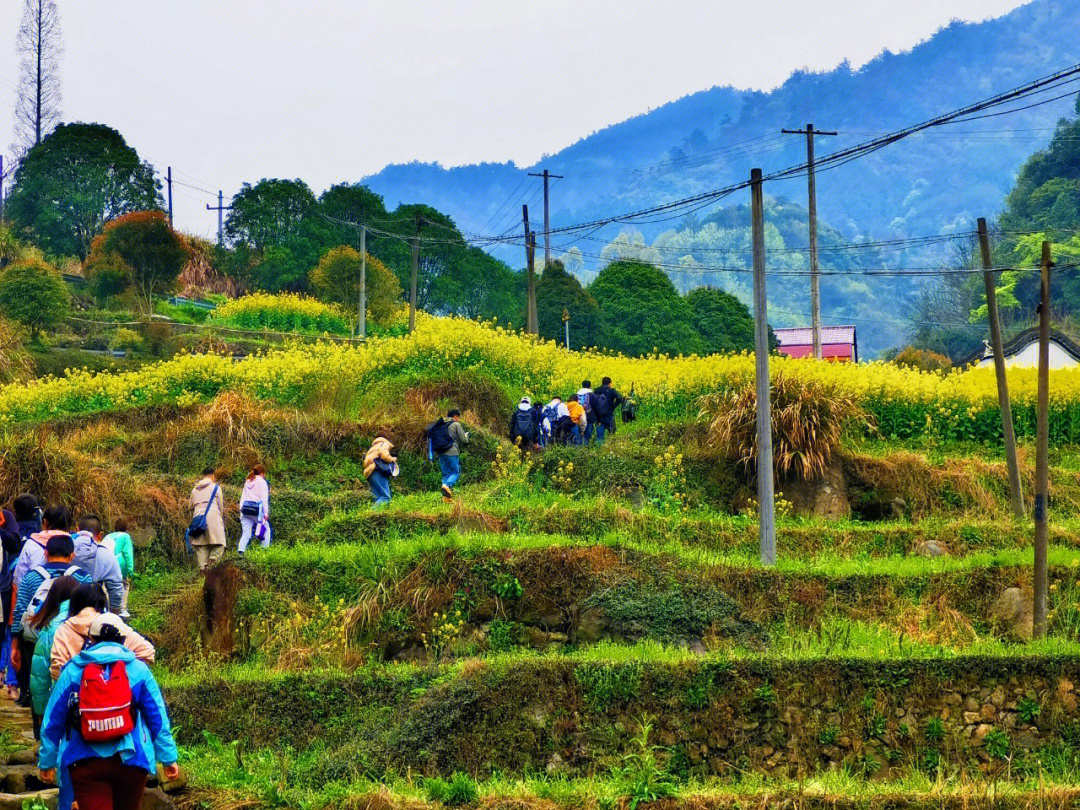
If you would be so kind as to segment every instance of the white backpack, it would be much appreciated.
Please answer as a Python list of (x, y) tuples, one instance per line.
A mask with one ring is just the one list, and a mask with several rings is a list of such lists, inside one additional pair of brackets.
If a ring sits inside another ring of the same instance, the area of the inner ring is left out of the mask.
[[(28, 641), (36, 641), (39, 635), (39, 629), (32, 626), (31, 622), (45, 601), (56, 578), (50, 571), (43, 566), (38, 566), (31, 570), (37, 572), (43, 579), (27, 606), (22, 617), (22, 634), (24, 639)], [(80, 566), (72, 565), (63, 572), (63, 576), (71, 576), (81, 570)]]

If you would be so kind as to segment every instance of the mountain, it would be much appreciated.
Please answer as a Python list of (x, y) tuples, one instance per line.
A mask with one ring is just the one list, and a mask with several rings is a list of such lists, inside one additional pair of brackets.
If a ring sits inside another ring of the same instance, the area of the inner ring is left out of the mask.
[[(836, 129), (840, 136), (818, 139), (819, 155), (890, 132), (1080, 62), (1080, 3), (1035, 0), (1000, 18), (978, 23), (954, 22), (906, 53), (884, 52), (857, 71), (845, 63), (830, 72), (794, 72), (783, 85), (767, 93), (720, 86), (688, 96), (585, 137), (532, 167), (497, 162), (451, 168), (417, 163), (390, 166), (365, 180), (388, 203), (422, 201), (450, 214), (464, 232), (497, 233), (520, 229), (520, 205), (531, 198), (534, 211), (540, 207), (534, 180), (524, 174), (542, 167), (566, 177), (551, 188), (553, 228), (659, 204), (745, 179), (754, 165), (769, 171), (800, 163), (806, 155), (804, 138), (779, 135), (780, 129), (812, 122), (820, 129)], [(876, 239), (944, 234), (971, 229), (977, 216), (996, 216), (1023, 160), (1049, 141), (1056, 120), (1072, 110), (1073, 98), (1065, 98), (1005, 116), (989, 117), (928, 131), (818, 176), (819, 218), (847, 239)], [(620, 233), (617, 224), (576, 243), (588, 269), (600, 262), (601, 247)], [(766, 185), (768, 195), (801, 202), (805, 197), (804, 178)], [(937, 253), (890, 254), (883, 262), (935, 264), (947, 257), (940, 248)], [(650, 244), (679, 221), (675, 220), (634, 226)], [(496, 254), (518, 267), (521, 249), (500, 248)], [(696, 214), (701, 220), (723, 206), (747, 202), (733, 197)], [(574, 238), (554, 236), (557, 254)], [(1060, 91), (1035, 97), (1024, 104), (1060, 95)], [(895, 299), (888, 316), (895, 320), (899, 314)], [(868, 310), (861, 313), (869, 320), (879, 313)], [(909, 291), (922, 282), (909, 281)]]

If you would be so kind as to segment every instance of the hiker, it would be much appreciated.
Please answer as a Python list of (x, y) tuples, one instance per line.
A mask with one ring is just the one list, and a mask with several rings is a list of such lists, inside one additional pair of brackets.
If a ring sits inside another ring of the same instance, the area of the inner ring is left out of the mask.
[(428, 427), (426, 432), (429, 446), (429, 459), (438, 457), (442, 476), (441, 490), (444, 502), (453, 502), (453, 489), (460, 476), (460, 456), (461, 448), (468, 445), (469, 437), (460, 422), (460, 409), (453, 408), (448, 410), (446, 418), (441, 418)]
[(147, 664), (139, 660), (126, 643), (131, 631), (115, 614), (98, 615), (88, 629), (88, 648), (79, 652), (59, 677), (47, 706), (37, 764), (42, 782), (56, 782), (56, 768), (67, 769), (74, 798), (80, 810), (139, 810), (148, 776), (156, 772), (156, 762), (162, 762), (166, 779), (174, 780), (179, 777), (178, 756), (164, 700)]
[(517, 408), (511, 416), (510, 420), (509, 433), (511, 442), (519, 446), (523, 455), (536, 446), (538, 441), (538, 432), (533, 410), (531, 399), (526, 396), (521, 399)]
[[(193, 518), (187, 541), (196, 558), (198, 570), (203, 571), (212, 564), (217, 563), (223, 556), (227, 541), (223, 516), (224, 511), (223, 500), (216, 477), (216, 470), (212, 467), (208, 467), (203, 470), (202, 477), (192, 490), (189, 501)], [(205, 520), (205, 526), (201, 532), (196, 534), (193, 530), (195, 522), (201, 518)]]
[(113, 531), (104, 537), (102, 544), (114, 553), (118, 561), (123, 579), (123, 589), (119, 615), (123, 618), (129, 618), (128, 606), (131, 578), (134, 573), (135, 567), (133, 545), (131, 536), (128, 531), (129, 525), (125, 519), (119, 518), (113, 523)]
[(544, 423), (550, 442), (563, 445), (567, 444), (570, 439), (571, 431), (571, 422), (568, 407), (559, 396), (554, 396), (544, 409)]
[(34, 615), (26, 620), (25, 625), (35, 635), (30, 674), (31, 709), (35, 739), (40, 740), (40, 724), (50, 695), (53, 682), (49, 670), (52, 645), (56, 629), (69, 617), (69, 605), (72, 594), (81, 583), (75, 577), (61, 573), (52, 579), (49, 590)]
[[(31, 708), (35, 739), (40, 740), (40, 726), (52, 691), (53, 681), (50, 672), (50, 657), (55, 630), (68, 618), (70, 597), (80, 583), (73, 577), (61, 576), (56, 578), (45, 600), (29, 623), (37, 633), (32, 661), (30, 678)], [(58, 810), (70, 810), (73, 800), (69, 776), (65, 769), (59, 769), (57, 782), (59, 787)]]
[(77, 533), (73, 537), (75, 548), (74, 562), (90, 573), (93, 581), (103, 583), (109, 596), (110, 608), (113, 612), (119, 613), (123, 600), (123, 576), (119, 562), (115, 554), (103, 545), (103, 532), (100, 518), (94, 514), (86, 514), (79, 518)]
[(610, 377), (605, 376), (602, 380), (601, 386), (594, 391), (591, 397), (593, 404), (593, 409), (596, 415), (596, 439), (598, 445), (603, 445), (606, 432), (615, 432), (615, 411), (624, 401), (624, 397), (617, 392), (612, 386), (612, 381)]
[(36, 498), (32, 494), (25, 493), (16, 497), (13, 502), (13, 510), (17, 523), (20, 540), (19, 550), (6, 565), (11, 584), (11, 591), (4, 600), (3, 614), (5, 631), (3, 646), (0, 650), (0, 661), (3, 665), (8, 698), (14, 701), (18, 699), (18, 680), (16, 668), (11, 661), (11, 651), (13, 642), (11, 628), (15, 583), (14, 571), (23, 548), (30, 535), (41, 531), (41, 512)]
[(586, 425), (583, 432), (583, 444), (589, 444), (596, 428), (596, 414), (594, 408), (594, 397), (590, 380), (584, 380), (581, 387), (577, 393), (578, 402), (584, 410), (586, 417)]
[(392, 498), (391, 479), (398, 474), (397, 458), (391, 452), (394, 446), (386, 433), (380, 432), (365, 455), (363, 471), (371, 489), (375, 506), (391, 503)]
[[(0, 568), (0, 608), (2, 612), (3, 624), (0, 628), (0, 665), (6, 674), (9, 668), (11, 643), (10, 624), (12, 605), (13, 580), (12, 573), (23, 543), (19, 522), (14, 512), (5, 509), (0, 511), (0, 546), (2, 546), (2, 568)], [(9, 698), (14, 691), (9, 687)]]
[[(23, 546), (13, 572), (13, 598), (17, 603), (24, 578), (33, 568), (45, 565), (48, 561), (46, 548), (49, 539), (54, 536), (70, 537), (71, 512), (64, 505), (54, 505), (44, 510), (40, 518), (41, 530), (30, 534)], [(12, 613), (12, 630), (11, 665), (15, 671), (18, 694), (16, 704), (28, 708), (30, 700), (28, 690), (29, 668), (31, 649), (25, 650), (26, 654), (22, 656), (23, 648), (20, 622), (22, 613), (16, 605)], [(34, 595), (31, 589), (26, 596), (26, 602)]]
[[(108, 613), (107, 595), (100, 583), (81, 583), (72, 594), (70, 599), (69, 618), (56, 629), (50, 654), (50, 673), (54, 681), (58, 679), (65, 665), (87, 645), (90, 629), (97, 618)], [(149, 665), (154, 663), (156, 654), (154, 646), (146, 639), (128, 626), (119, 617), (112, 614), (116, 623), (124, 629), (125, 639), (124, 644), (140, 660)]]
[(587, 415), (579, 400), (578, 394), (574, 394), (569, 397), (567, 403), (567, 409), (570, 422), (570, 429), (571, 443), (575, 445), (582, 445), (587, 427)]
[(269, 512), (269, 486), (265, 479), (266, 469), (262, 464), (256, 464), (251, 469), (244, 485), (239, 502), (242, 531), (238, 547), (239, 554), (243, 556), (252, 537), (257, 535), (262, 548), (269, 547), (271, 539), (268, 520)]

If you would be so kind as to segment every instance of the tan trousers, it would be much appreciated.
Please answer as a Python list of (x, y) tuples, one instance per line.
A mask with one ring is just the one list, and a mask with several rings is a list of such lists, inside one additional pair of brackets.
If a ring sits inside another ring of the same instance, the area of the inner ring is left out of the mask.
[(193, 549), (199, 571), (201, 571), (216, 563), (222, 559), (225, 548), (223, 545), (204, 545), (202, 546), (193, 546)]

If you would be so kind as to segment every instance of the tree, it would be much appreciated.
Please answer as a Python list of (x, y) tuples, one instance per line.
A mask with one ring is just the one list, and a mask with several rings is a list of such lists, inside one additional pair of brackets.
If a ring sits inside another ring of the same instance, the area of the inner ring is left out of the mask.
[(392, 214), (385, 230), (397, 237), (387, 239), (379, 249), (378, 255), (397, 276), (407, 294), (410, 286), (411, 270), (411, 240), (416, 232), (416, 222), (420, 222), (420, 249), (418, 265), (417, 307), (443, 315), (453, 311), (453, 302), (446, 300), (446, 287), (439, 288), (436, 283), (443, 276), (449, 274), (457, 261), (464, 253), (465, 243), (453, 220), (430, 206), (419, 204), (401, 204)]
[(16, 46), (20, 59), (20, 71), (15, 110), (15, 140), (13, 150), (20, 159), (32, 147), (40, 144), (59, 121), (61, 95), (59, 77), (59, 59), (63, 51), (58, 11), (54, 0), (25, 0), (22, 21), (17, 35)]
[(599, 308), (601, 323), (601, 345), (632, 355), (643, 355), (655, 349), (670, 354), (701, 352), (702, 340), (694, 328), (689, 307), (666, 275), (653, 265), (636, 261), (618, 261), (610, 264), (601, 271), (589, 289)]
[[(362, 259), (360, 252), (348, 246), (339, 246), (327, 252), (310, 274), (311, 286), (319, 298), (328, 302), (340, 304), (348, 311), (355, 311), (359, 297), (359, 281)], [(402, 304), (402, 288), (396, 276), (380, 261), (369, 254), (367, 259), (366, 278), (366, 305), (370, 321), (381, 326), (388, 325)]]
[(69, 310), (70, 296), (66, 285), (57, 272), (45, 262), (36, 259), (13, 263), (0, 272), (0, 311), (7, 317), (23, 325), (28, 331), (32, 340), (36, 340), (42, 329), (49, 328), (61, 322)]
[[(331, 220), (328, 224), (328, 229), (334, 235), (334, 244), (348, 244), (359, 248), (359, 224), (374, 224), (388, 216), (382, 197), (363, 184), (338, 184), (324, 191), (318, 202), (318, 211)], [(369, 229), (366, 239), (368, 254), (375, 252), (384, 238)]]
[[(755, 346), (755, 326), (753, 317), (745, 304), (729, 293), (711, 287), (698, 287), (687, 294), (686, 299), (694, 326), (701, 337), (704, 351), (711, 354), (728, 352), (753, 351)], [(769, 329), (771, 348), (775, 348), (775, 337)]]
[(325, 251), (341, 241), (336, 241), (331, 224), (318, 215), (315, 198), (307, 184), (300, 180), (264, 179), (253, 186), (246, 183), (232, 201), (232, 209), (225, 224), (225, 231), (234, 247), (245, 259), (251, 278), (259, 288), (270, 291), (292, 290), (300, 291), (306, 288), (309, 271), (315, 266)]
[(101, 302), (107, 306), (110, 299), (121, 294), (129, 288), (131, 283), (131, 277), (128, 269), (123, 262), (113, 255), (109, 255), (88, 266), (86, 274), (89, 288), (96, 300)]
[(587, 348), (598, 344), (600, 340), (600, 317), (597, 302), (581, 285), (577, 278), (566, 271), (561, 261), (555, 260), (546, 265), (536, 287), (538, 330), (541, 337), (554, 340), (562, 344), (564, 339), (563, 311), (570, 315), (570, 347), (576, 349)]
[(153, 296), (171, 290), (191, 254), (185, 238), (172, 229), (165, 214), (158, 211), (143, 211), (125, 215), (109, 223), (101, 235), (95, 239), (88, 264), (93, 268), (120, 265), (126, 269), (135, 292), (137, 305), (147, 315), (153, 311)]
[(95, 237), (100, 234), (106, 222), (133, 211), (161, 208), (162, 202), (158, 183), (150, 164), (140, 161), (138, 155), (115, 130), (101, 124), (69, 124), (59, 126), (39, 144), (30, 149), (19, 165), (5, 211), (14, 227), (28, 232), (47, 253), (58, 256), (75, 255), (84, 261)]

